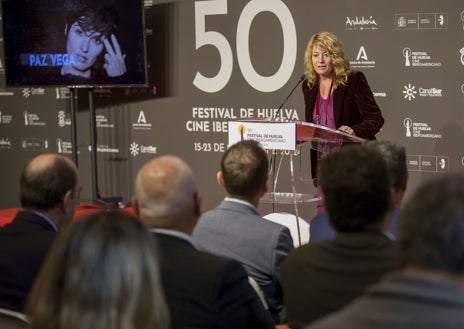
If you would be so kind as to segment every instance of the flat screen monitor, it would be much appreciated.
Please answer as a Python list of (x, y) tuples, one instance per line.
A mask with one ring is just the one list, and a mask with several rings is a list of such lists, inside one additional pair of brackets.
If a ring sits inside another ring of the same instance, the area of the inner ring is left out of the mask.
[(4, 43), (6, 85), (10, 87), (35, 86), (100, 87), (100, 86), (113, 87), (143, 86), (147, 84), (146, 55), (143, 0), (2, 0), (2, 8)]

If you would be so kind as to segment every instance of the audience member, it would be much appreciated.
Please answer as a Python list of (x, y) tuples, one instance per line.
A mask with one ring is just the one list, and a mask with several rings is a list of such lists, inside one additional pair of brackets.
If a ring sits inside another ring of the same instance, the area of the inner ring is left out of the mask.
[(197, 250), (190, 236), (200, 216), (200, 197), (193, 173), (186, 163), (176, 156), (163, 156), (153, 160), (142, 167), (137, 175), (135, 185), (135, 195), (131, 201), (139, 218), (154, 234), (159, 244), (161, 256), (161, 272), (166, 297), (171, 313), (171, 329), (184, 328), (273, 328), (272, 318), (259, 299), (258, 295), (250, 285), (245, 271), (238, 262), (220, 257)]
[(363, 145), (350, 145), (328, 155), (321, 160), (319, 179), (324, 195), (324, 201), (331, 223), (337, 233), (333, 239), (310, 243), (297, 248), (287, 256), (282, 268), (282, 281), (286, 305), (289, 317), (289, 323), (292, 328), (298, 328), (332, 312), (337, 310), (362, 294), (367, 286), (379, 281), (380, 277), (395, 268), (393, 257), (393, 242), (389, 234), (384, 233), (388, 228), (393, 208), (389, 196), (389, 178), (386, 163), (379, 152)]
[[(371, 147), (379, 151), (383, 156), (386, 162), (390, 177), (390, 186), (392, 200), (395, 206), (388, 231), (395, 236), (396, 234), (401, 203), (407, 186), (408, 174), (406, 159), (406, 152), (404, 147), (391, 141), (382, 141), (370, 140), (365, 143), (366, 146)], [(335, 230), (330, 226), (327, 214), (326, 212), (321, 212), (314, 217), (310, 223), (310, 232), (311, 242), (312, 242), (335, 237)]]
[(126, 328), (149, 329), (167, 329), (169, 318), (164, 299), (159, 273), (159, 267), (155, 244), (150, 235), (139, 221), (121, 212), (101, 211), (78, 220), (57, 239), (33, 287), (27, 307), (27, 313), (31, 323), (30, 329), (89, 329), (94, 328), (103, 329)]
[(49, 248), (58, 232), (72, 221), (75, 209), (78, 202), (81, 187), (79, 175), (76, 167), (70, 159), (56, 154), (42, 154), (33, 158), (23, 169), (20, 180), (20, 201), (22, 209), (18, 213), (10, 224), (0, 228), (0, 307), (20, 312), (24, 311), (24, 302)]
[(456, 329), (464, 327), (464, 175), (451, 174), (430, 181), (420, 186), (406, 203), (400, 217), (395, 253), (396, 258), (400, 266), (400, 271), (387, 276), (378, 284), (370, 288), (366, 294), (349, 305), (341, 311), (319, 321), (309, 328), (315, 329), (338, 328), (374, 329), (387, 328), (392, 329), (407, 328), (411, 329), (438, 328)]
[(288, 228), (262, 218), (257, 209), (260, 199), (268, 188), (268, 160), (265, 152), (256, 141), (246, 140), (232, 145), (224, 154), (221, 161), (221, 170), (217, 175), (218, 184), (225, 189), (226, 197), (218, 207), (202, 215), (193, 235), (193, 239), (200, 249), (237, 260), (242, 264), (248, 273), (260, 286), (266, 298), (270, 310), (276, 324), (286, 323), (286, 313), (283, 303), (283, 298), (280, 280), (281, 265), (288, 252), (293, 249), (293, 241)]

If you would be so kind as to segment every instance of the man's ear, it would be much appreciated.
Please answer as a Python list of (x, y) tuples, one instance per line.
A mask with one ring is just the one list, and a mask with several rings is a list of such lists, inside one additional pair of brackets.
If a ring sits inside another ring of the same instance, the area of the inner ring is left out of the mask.
[(223, 175), (222, 171), (218, 171), (217, 174), (217, 181), (220, 186), (224, 188), (225, 188), (224, 178)]
[(68, 190), (64, 195), (61, 204), (61, 211), (67, 215), (72, 215), (72, 213), (74, 210), (74, 206), (72, 204), (74, 198), (73, 197), (73, 190)]
[(139, 207), (138, 200), (134, 195), (131, 199), (131, 204), (137, 218), (140, 218), (140, 211)]
[(200, 193), (198, 192), (197, 191), (194, 195), (194, 210), (195, 214), (199, 217), (201, 216), (201, 206), (202, 198)]

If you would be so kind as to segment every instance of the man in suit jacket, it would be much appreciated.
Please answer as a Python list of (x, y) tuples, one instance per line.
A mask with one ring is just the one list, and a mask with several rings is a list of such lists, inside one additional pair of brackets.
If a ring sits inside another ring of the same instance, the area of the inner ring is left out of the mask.
[(330, 222), (337, 232), (333, 239), (311, 243), (297, 248), (289, 254), (283, 265), (282, 274), (282, 281), (286, 305), (289, 317), (289, 323), (292, 328), (299, 328), (315, 320), (339, 309), (363, 293), (368, 286), (380, 280), (383, 275), (395, 268), (393, 257), (393, 242), (391, 236), (387, 231), (394, 207), (390, 193), (389, 177), (386, 163), (378, 151), (363, 145), (349, 145), (324, 157), (321, 162), (319, 175), (324, 197), (324, 202)]
[(58, 231), (63, 228), (71, 222), (79, 199), (80, 188), (80, 180), (77, 168), (72, 161), (65, 157), (55, 154), (42, 154), (33, 158), (24, 168), (20, 180), (20, 200), (22, 209), (15, 217), (11, 223), (0, 229), (0, 307), (23, 313), (24, 303), (35, 278)]
[[(396, 235), (401, 204), (406, 190), (408, 175), (406, 156), (406, 151), (404, 147), (391, 141), (384, 140), (380, 141), (376, 140), (371, 140), (364, 143), (366, 146), (371, 147), (381, 153), (385, 160), (389, 171), (391, 196), (395, 209), (392, 213), (389, 229), (388, 230), (391, 234)], [(314, 217), (310, 223), (310, 232), (311, 242), (332, 238), (335, 236), (335, 231), (332, 226), (330, 226), (328, 217), (326, 212), (321, 212)]]
[(365, 295), (348, 305), (344, 309), (314, 323), (310, 328), (315, 329), (345, 328), (368, 329), (386, 328), (393, 329), (407, 328), (412, 329), (437, 328), (457, 329), (464, 328), (464, 239), (464, 176), (460, 174), (451, 174), (430, 180), (417, 189), (406, 203), (400, 216), (395, 252), (395, 256), (400, 266), (400, 271), (388, 275), (378, 284), (370, 288)]
[(161, 261), (161, 276), (171, 316), (171, 329), (190, 328), (273, 328), (272, 318), (259, 299), (258, 295), (248, 282), (247, 274), (238, 262), (220, 257), (197, 250), (191, 238), (191, 234), (200, 216), (200, 198), (192, 171), (180, 158), (172, 156), (163, 156), (153, 160), (142, 167), (136, 177), (135, 192), (132, 202), (138, 217), (153, 233), (158, 243)]
[(276, 324), (286, 323), (286, 312), (284, 307), (280, 279), (281, 265), (288, 252), (293, 249), (293, 240), (287, 227), (266, 220), (261, 217), (257, 209), (260, 198), (268, 189), (268, 160), (265, 152), (256, 141), (248, 140), (233, 144), (224, 154), (221, 161), (221, 170), (217, 175), (218, 183), (226, 190), (226, 198), (218, 207), (203, 214), (193, 234), (193, 239), (200, 249), (237, 260), (243, 265), (247, 272), (259, 285), (266, 299)]

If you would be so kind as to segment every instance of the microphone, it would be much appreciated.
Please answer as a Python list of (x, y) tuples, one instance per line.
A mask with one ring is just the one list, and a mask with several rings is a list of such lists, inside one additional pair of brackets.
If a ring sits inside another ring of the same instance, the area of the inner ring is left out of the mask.
[(277, 115), (279, 114), (282, 109), (283, 106), (293, 93), (294, 91), (302, 81), (306, 78), (305, 74), (304, 74), (302, 75), (301, 75), (297, 83), (290, 92), (284, 100), (280, 106), (279, 106), (274, 115), (274, 119), (277, 119)]

